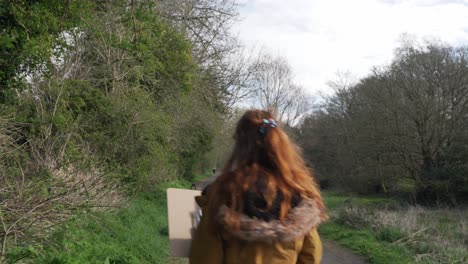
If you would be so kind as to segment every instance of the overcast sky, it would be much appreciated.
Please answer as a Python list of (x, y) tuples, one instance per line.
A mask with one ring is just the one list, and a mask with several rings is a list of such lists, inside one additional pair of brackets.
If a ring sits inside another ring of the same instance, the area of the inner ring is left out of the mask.
[(366, 75), (372, 67), (388, 63), (392, 58), (394, 50), (399, 45), (402, 33), (407, 33), (419, 40), (434, 39), (456, 45), (468, 44), (468, 0), (448, 1), (421, 0), (241, 0), (240, 16), (242, 20), (236, 29), (242, 42), (249, 46), (263, 46), (272, 54), (286, 56), (295, 73), (295, 80), (313, 94), (319, 91), (328, 92), (326, 82), (333, 79), (338, 71), (349, 71), (358, 78)]

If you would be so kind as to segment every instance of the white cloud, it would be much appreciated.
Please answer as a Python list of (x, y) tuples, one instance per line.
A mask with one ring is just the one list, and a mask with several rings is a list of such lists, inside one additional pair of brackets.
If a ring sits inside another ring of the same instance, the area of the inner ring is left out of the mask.
[(360, 77), (365, 76), (371, 67), (388, 63), (392, 58), (394, 49), (398, 46), (401, 34), (407, 33), (420, 39), (431, 38), (452, 44), (468, 44), (468, 1), (402, 0), (358, 0), (354, 1), (338, 0), (245, 0), (241, 11), (242, 22), (237, 27), (241, 40), (248, 45), (265, 46), (270, 51), (287, 57), (296, 74), (296, 80), (313, 93), (319, 91), (327, 91), (326, 82), (334, 78), (336, 71), (349, 71)]

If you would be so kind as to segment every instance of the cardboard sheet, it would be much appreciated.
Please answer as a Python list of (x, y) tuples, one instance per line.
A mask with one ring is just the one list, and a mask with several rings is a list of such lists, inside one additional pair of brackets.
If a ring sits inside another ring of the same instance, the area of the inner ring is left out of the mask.
[(201, 191), (184, 189), (168, 188), (167, 193), (168, 219), (169, 227), (170, 253), (172, 257), (188, 257), (191, 243), (194, 231), (201, 217), (201, 211), (194, 198), (197, 196), (201, 195)]

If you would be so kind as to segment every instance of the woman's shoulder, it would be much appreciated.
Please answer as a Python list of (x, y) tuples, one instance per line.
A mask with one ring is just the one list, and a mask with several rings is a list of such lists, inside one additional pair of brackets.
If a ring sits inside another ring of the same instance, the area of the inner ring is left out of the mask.
[[(283, 221), (276, 219), (268, 221), (237, 212), (226, 206), (221, 206), (217, 214), (217, 220), (231, 236), (239, 238), (243, 240), (252, 241), (270, 242), (275, 241), (291, 241), (299, 237), (307, 235), (310, 231), (318, 226), (322, 222), (321, 213), (322, 213), (314, 199), (303, 198), (296, 207), (291, 208), (287, 216)], [(231, 225), (229, 219), (233, 218), (237, 218), (241, 221), (238, 229)]]

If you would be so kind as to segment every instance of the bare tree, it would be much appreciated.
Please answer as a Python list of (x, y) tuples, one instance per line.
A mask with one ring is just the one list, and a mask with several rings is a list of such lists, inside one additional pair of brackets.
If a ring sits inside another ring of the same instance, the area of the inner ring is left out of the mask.
[(251, 100), (253, 105), (266, 109), (274, 109), (279, 118), (288, 126), (294, 125), (304, 115), (311, 110), (313, 101), (312, 97), (306, 93), (304, 89), (293, 81), (293, 73), (286, 59), (282, 57), (274, 57), (267, 54), (263, 54), (259, 61), (259, 65), (252, 77), (251, 88)]
[(215, 66), (216, 68), (214, 72), (216, 79), (219, 82), (217, 86), (219, 87), (222, 93), (221, 96), (223, 101), (228, 108), (232, 110), (235, 105), (246, 101), (252, 94), (255, 81), (254, 77), (261, 67), (260, 62), (262, 56), (262, 52), (253, 49), (249, 50), (245, 48), (240, 48), (231, 54), (227, 55), (224, 60), (220, 62)]
[(423, 45), (407, 43), (397, 50), (396, 57), (390, 65), (374, 69), (369, 76), (350, 85), (344, 77), (332, 83), (336, 93), (325, 100), (324, 104), (303, 123), (302, 132), (308, 142), (302, 142), (321, 175), (329, 175), (336, 183), (364, 192), (396, 190), (407, 192), (416, 201), (442, 201), (456, 203), (456, 197), (463, 197), (463, 177), (466, 178), (468, 154), (467, 128), (468, 106), (468, 47), (455, 48), (439, 43), (427, 43)]
[(232, 26), (236, 21), (238, 16), (237, 5), (236, 0), (217, 0), (213, 1), (207, 0), (164, 0), (157, 2), (156, 10), (160, 12), (162, 16), (175, 25), (183, 32), (185, 32), (194, 45), (194, 53), (199, 63), (207, 67), (214, 61), (220, 61), (225, 55), (233, 50), (238, 44), (230, 30)]
[[(398, 50), (397, 59), (385, 72), (376, 72), (377, 76), (383, 81), (380, 91), (373, 90), (372, 98), (377, 99), (381, 110), (389, 116), (389, 125), (393, 131), (398, 131), (394, 147), (403, 155), (402, 159), (411, 170), (411, 174), (418, 187), (423, 200), (434, 194), (435, 182), (448, 184), (449, 179), (434, 171), (447, 166), (447, 154), (464, 129), (468, 107), (468, 51), (467, 47), (455, 48), (439, 44), (429, 43), (424, 46), (407, 46)], [(383, 94), (386, 101), (379, 100)], [(401, 130), (405, 130), (412, 133), (405, 133)]]

